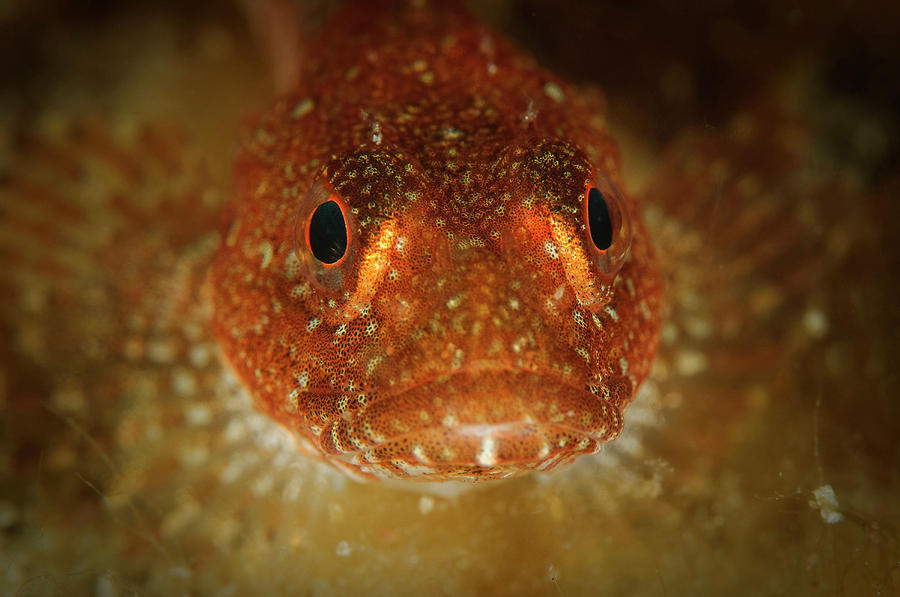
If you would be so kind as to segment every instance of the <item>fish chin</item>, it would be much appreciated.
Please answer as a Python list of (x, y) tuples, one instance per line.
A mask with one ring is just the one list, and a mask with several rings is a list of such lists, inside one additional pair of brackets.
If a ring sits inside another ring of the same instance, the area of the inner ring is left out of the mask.
[(506, 479), (534, 470), (550, 471), (570, 462), (581, 455), (596, 453), (604, 442), (614, 439), (622, 431), (621, 409), (604, 397), (541, 374), (518, 371), (459, 373), (417, 385), (401, 392), (375, 398), (365, 406), (333, 423), (320, 439), (323, 451), (329, 456), (367, 476), (432, 481)]

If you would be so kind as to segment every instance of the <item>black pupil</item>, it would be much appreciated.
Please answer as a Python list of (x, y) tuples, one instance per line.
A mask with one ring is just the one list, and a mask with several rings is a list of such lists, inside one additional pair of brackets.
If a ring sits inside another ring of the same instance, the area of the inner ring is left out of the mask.
[(309, 236), (310, 247), (313, 254), (320, 262), (327, 264), (333, 264), (342, 258), (347, 249), (347, 233), (346, 224), (341, 209), (335, 201), (328, 201), (318, 206), (314, 212), (310, 221)]
[(596, 248), (600, 250), (606, 250), (612, 245), (612, 225), (607, 204), (605, 199), (600, 191), (596, 188), (590, 188), (588, 195), (588, 218), (590, 229), (591, 238)]

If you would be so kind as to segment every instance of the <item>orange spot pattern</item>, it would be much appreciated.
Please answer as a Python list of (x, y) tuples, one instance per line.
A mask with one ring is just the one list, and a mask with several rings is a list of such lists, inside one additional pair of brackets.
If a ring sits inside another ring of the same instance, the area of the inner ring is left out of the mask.
[[(461, 11), (408, 7), (369, 13), (360, 4), (338, 16), (316, 43), (300, 85), (263, 118), (238, 158), (236, 196), (212, 272), (216, 332), (226, 357), (259, 406), (331, 463), (366, 477), (395, 477), (427, 480), (503, 478), (531, 470), (549, 470), (597, 449), (622, 431), (623, 413), (651, 366), (661, 321), (662, 280), (634, 203), (617, 193), (618, 154), (596, 106)], [(349, 228), (347, 252), (337, 264), (323, 265), (311, 254), (306, 236), (312, 211), (329, 198), (340, 204)], [(587, 190), (594, 185), (606, 196), (613, 216), (613, 244), (603, 253), (592, 246), (584, 205)]]

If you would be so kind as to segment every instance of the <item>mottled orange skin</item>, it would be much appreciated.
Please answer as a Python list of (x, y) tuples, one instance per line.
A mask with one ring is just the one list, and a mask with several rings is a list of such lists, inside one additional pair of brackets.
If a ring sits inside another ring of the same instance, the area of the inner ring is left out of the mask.
[[(590, 242), (582, 206), (587, 188), (619, 181), (618, 155), (598, 107), (460, 10), (357, 5), (343, 11), (312, 45), (299, 88), (279, 101), (261, 123), (239, 159), (235, 202), (212, 272), (215, 330), (227, 358), (260, 407), (333, 463), (368, 477), (483, 480), (556, 467), (598, 449), (621, 432), (624, 412), (649, 370), (656, 348), (662, 308), (662, 280), (635, 206), (626, 197), (617, 199), (632, 223), (616, 233), (609, 251), (625, 258), (624, 266), (606, 268)], [(331, 268), (320, 265), (310, 253), (305, 234), (313, 208), (330, 197), (342, 205), (351, 230), (347, 255)]]

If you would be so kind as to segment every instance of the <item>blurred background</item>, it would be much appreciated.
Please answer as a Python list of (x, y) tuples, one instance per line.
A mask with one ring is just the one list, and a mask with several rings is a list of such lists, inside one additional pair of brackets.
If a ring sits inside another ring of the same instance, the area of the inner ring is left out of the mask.
[[(900, 593), (900, 385), (900, 249), (893, 239), (900, 208), (900, 4), (894, 2), (699, 2), (496, 0), (470, 3), (472, 10), (556, 72), (579, 84), (604, 89), (609, 122), (622, 144), (630, 191), (653, 189), (653, 172), (687, 129), (727, 134), (735, 116), (772, 94), (788, 95), (812, 139), (805, 160), (809, 176), (836, 185), (819, 238), (823, 275), (796, 296), (795, 321), (781, 322), (786, 356), (774, 368), (735, 382), (726, 370), (693, 378), (685, 388), (661, 381), (656, 386), (667, 411), (639, 431), (640, 450), (618, 454), (613, 465), (580, 466), (547, 480), (529, 477), (448, 499), (376, 486), (310, 483), (316, 495), (268, 513), (238, 488), (226, 503), (242, 503), (238, 539), (216, 540), (214, 524), (189, 526), (171, 536), (162, 531), (149, 544), (121, 542), (138, 527), (130, 517), (105, 520), (111, 507), (100, 489), (50, 495), (37, 489), (48, 475), (73, 475), (79, 467), (37, 474), (46, 450), (39, 442), (24, 449), (16, 430), (23, 400), (43, 401), (42, 370), (22, 359), (12, 342), (0, 347), (3, 462), (0, 477), (0, 587), (11, 594), (245, 594), (255, 590), (325, 594), (399, 593), (680, 595), (685, 594), (894, 595)], [(225, 178), (245, 122), (271, 102), (273, 89), (240, 8), (224, 2), (0, 1), (0, 178), (12, 177), (23, 138), (60, 113), (118, 115), (176, 122), (188, 130)], [(301, 4), (311, 34), (336, 11), (334, 2), (312, 1)], [(96, 504), (74, 524), (60, 523), (91, 499)], [(301, 526), (287, 543), (273, 528)], [(166, 496), (149, 498), (149, 511), (165, 510)], [(758, 271), (759, 284), (771, 284), (776, 272)], [(804, 320), (814, 303), (825, 319)], [(0, 331), (11, 338), (15, 312)], [(838, 260), (826, 246), (845, 245)], [(226, 507), (208, 516), (232, 517)], [(832, 488), (836, 504), (820, 489)], [(140, 520), (166, 519), (158, 512)]]

